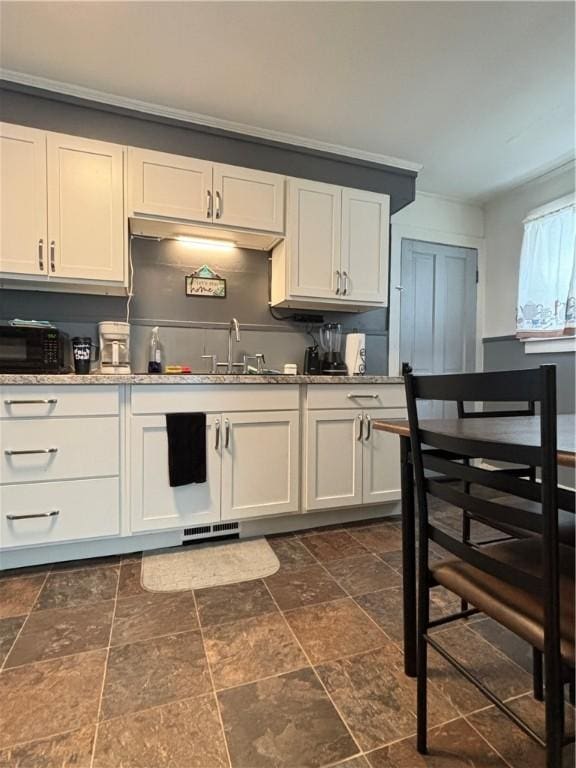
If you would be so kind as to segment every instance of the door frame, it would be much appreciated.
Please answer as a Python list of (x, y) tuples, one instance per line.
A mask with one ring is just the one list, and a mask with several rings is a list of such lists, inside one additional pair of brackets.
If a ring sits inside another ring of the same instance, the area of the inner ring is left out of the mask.
[(477, 250), (477, 262), (479, 277), (477, 288), (475, 351), (476, 370), (483, 370), (483, 347), (482, 343), (485, 299), (486, 249), (484, 238), (477, 237), (417, 226), (409, 223), (394, 222), (392, 216), (391, 227), (389, 302), (388, 374), (394, 376), (400, 375), (401, 362), (400, 357), (400, 291), (395, 287), (400, 285), (401, 275), (401, 256), (403, 239), (408, 239), (434, 243), (442, 245), (470, 248)]

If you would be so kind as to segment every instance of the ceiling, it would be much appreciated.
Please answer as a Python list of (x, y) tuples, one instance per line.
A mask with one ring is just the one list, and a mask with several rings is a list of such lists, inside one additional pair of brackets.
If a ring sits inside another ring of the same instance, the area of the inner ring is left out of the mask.
[(569, 161), (574, 155), (574, 5), (569, 2), (459, 2), (1, 2), (0, 65), (5, 69), (195, 113), (422, 163), (418, 189), (477, 201)]

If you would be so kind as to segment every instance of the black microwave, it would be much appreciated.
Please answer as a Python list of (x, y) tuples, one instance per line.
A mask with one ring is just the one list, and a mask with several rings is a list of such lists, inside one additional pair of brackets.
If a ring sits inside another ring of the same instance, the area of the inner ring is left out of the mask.
[(0, 325), (0, 373), (60, 374), (71, 371), (68, 336), (57, 329), (51, 328)]

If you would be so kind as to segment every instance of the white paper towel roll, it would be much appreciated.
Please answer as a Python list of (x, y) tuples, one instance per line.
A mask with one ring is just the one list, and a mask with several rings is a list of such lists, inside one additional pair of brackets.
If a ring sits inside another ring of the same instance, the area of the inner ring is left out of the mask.
[(366, 373), (366, 361), (365, 334), (361, 333), (350, 333), (346, 335), (345, 352), (345, 361), (349, 375), (362, 375)]

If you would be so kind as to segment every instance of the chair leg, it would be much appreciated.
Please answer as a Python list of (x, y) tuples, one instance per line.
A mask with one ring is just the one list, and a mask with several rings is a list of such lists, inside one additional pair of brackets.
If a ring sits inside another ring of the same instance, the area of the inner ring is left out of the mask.
[(546, 682), (544, 693), (545, 709), (546, 743), (546, 768), (560, 768), (562, 764), (562, 758), (564, 734), (564, 688), (560, 671), (560, 665), (549, 659), (548, 654), (544, 654), (544, 666)]
[[(427, 567), (424, 572), (419, 572), (418, 599), (417, 674), (417, 751), (421, 754), (427, 754), (427, 653), (428, 649), (425, 637), (429, 620), (429, 589)], [(427, 545), (420, 543), (421, 547)]]
[(534, 698), (538, 701), (544, 701), (543, 669), (543, 657), (542, 652), (535, 648), (533, 650), (533, 692)]

